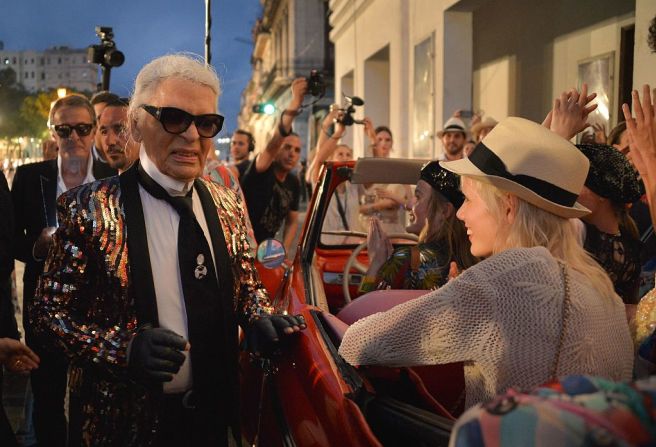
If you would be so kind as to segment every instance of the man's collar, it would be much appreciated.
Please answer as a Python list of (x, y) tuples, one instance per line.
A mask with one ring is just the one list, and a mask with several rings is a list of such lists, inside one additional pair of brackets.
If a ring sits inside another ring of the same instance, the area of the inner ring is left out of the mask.
[(182, 196), (186, 195), (193, 185), (193, 181), (189, 182), (184, 182), (173, 178), (167, 175), (162, 173), (149, 157), (146, 152), (143, 143), (140, 148), (139, 158), (141, 165), (147, 174), (157, 183), (161, 186), (172, 196)]
[[(85, 183), (95, 181), (93, 174), (93, 157), (91, 153), (89, 153), (87, 164), (87, 168), (85, 180), (82, 182)], [(58, 152), (57, 157), (57, 172), (59, 177), (61, 177), (62, 167), (63, 159), (62, 161), (61, 153)]]

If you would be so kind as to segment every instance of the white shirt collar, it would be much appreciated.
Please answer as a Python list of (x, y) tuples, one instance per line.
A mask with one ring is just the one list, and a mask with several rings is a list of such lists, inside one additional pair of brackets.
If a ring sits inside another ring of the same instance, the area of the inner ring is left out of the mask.
[(167, 175), (162, 173), (149, 157), (146, 152), (143, 144), (141, 144), (140, 149), (139, 157), (141, 165), (146, 173), (157, 183), (161, 186), (172, 196), (181, 196), (186, 195), (193, 185), (193, 181), (189, 182), (184, 182), (173, 178)]
[[(58, 152), (57, 159), (57, 173), (58, 189), (61, 190), (61, 193), (66, 192), (68, 189), (65, 184), (63, 178), (61, 174), (62, 164), (63, 161), (60, 154)], [(95, 181), (95, 178), (93, 174), (93, 157), (90, 151), (89, 153), (87, 165), (87, 170), (85, 179), (83, 180), (81, 184), (89, 183)]]

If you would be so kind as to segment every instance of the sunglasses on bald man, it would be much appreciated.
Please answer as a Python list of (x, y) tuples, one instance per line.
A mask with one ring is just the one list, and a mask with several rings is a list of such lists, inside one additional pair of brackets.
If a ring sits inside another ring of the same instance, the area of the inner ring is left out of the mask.
[(55, 125), (51, 126), (60, 138), (64, 138), (65, 139), (70, 137), (73, 131), (75, 131), (79, 137), (88, 136), (91, 132), (94, 126), (94, 124), (80, 123), (75, 125), (63, 124)]
[(193, 115), (183, 110), (173, 107), (157, 107), (150, 105), (141, 105), (142, 108), (160, 122), (163, 126), (164, 130), (172, 134), (182, 134), (188, 129), (192, 122), (195, 124), (199, 136), (205, 138), (211, 138), (217, 135), (222, 128), (224, 117), (218, 114), (211, 114)]

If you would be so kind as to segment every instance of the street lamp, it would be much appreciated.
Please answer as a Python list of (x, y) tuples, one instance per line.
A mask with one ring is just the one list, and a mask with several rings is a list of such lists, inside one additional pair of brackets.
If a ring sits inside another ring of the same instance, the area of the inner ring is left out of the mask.
[(57, 97), (60, 99), (65, 97), (66, 95), (67, 97), (67, 90), (65, 87), (61, 87), (57, 89)]

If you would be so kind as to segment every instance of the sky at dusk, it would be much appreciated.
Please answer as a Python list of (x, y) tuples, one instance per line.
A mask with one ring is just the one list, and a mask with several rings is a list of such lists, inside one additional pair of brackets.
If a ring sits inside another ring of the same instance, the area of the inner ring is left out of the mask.
[[(0, 0), (0, 41), (4, 42), (4, 50), (42, 50), (54, 46), (68, 46), (74, 48), (83, 48), (100, 42), (95, 33), (95, 25), (113, 26), (117, 48), (125, 54), (126, 62), (111, 72), (111, 90), (121, 95), (128, 95), (132, 89), (134, 78), (141, 67), (155, 57), (169, 53), (183, 51), (204, 55), (205, 9), (205, 0), (114, 0), (110, 1), (90, 0)], [(218, 73), (223, 85), (223, 92), (219, 104), (220, 113), (225, 114), (226, 120), (221, 136), (235, 130), (241, 94), (250, 77), (251, 29), (261, 10), (260, 0), (212, 0), (212, 28), (211, 35), (212, 63)]]

